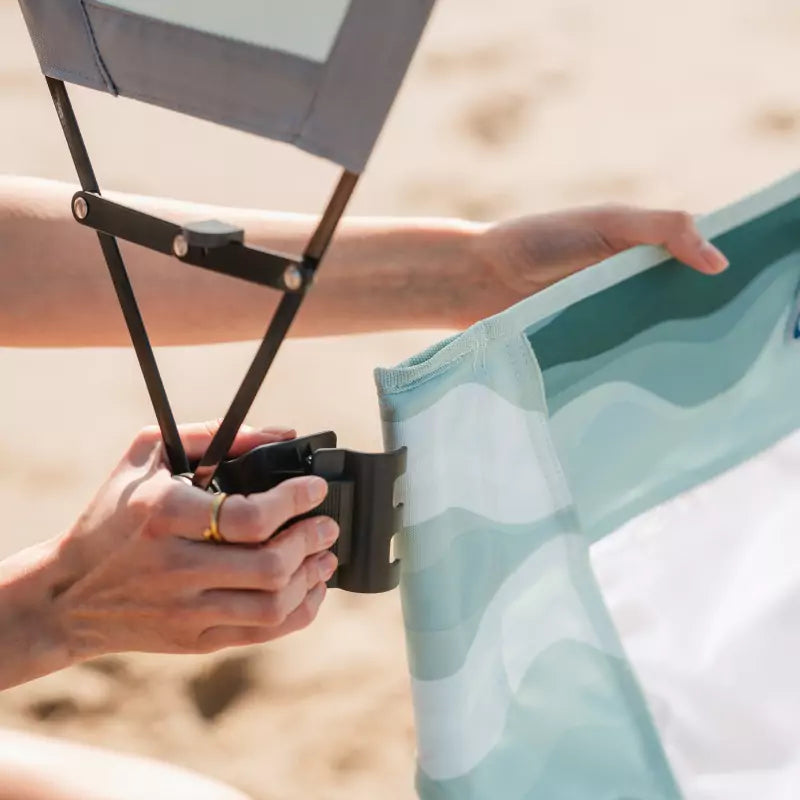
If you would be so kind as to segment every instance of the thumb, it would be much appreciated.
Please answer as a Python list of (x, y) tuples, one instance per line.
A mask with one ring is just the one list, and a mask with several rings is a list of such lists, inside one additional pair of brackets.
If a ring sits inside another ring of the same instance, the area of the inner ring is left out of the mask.
[[(233, 443), (229, 452), (229, 457), (235, 457), (243, 454), (261, 445), (290, 440), (296, 438), (296, 431), (289, 428), (277, 426), (260, 430), (247, 426), (242, 426)], [(194, 460), (201, 458), (210, 444), (219, 427), (220, 421), (183, 425), (179, 427), (180, 436), (189, 459)]]

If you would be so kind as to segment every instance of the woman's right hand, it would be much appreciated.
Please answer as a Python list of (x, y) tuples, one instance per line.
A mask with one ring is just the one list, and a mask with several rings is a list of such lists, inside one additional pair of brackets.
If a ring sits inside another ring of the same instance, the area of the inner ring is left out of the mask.
[[(286, 481), (265, 494), (229, 497), (220, 511), (219, 527), (228, 543), (216, 544), (203, 541), (203, 533), (209, 526), (212, 495), (170, 477), (157, 429), (142, 431), (78, 522), (63, 537), (0, 564), (0, 658), (0, 686), (9, 686), (78, 661), (113, 652), (203, 653), (232, 646), (266, 642), (307, 626), (315, 617), (326, 592), (325, 584), (337, 567), (336, 557), (328, 550), (338, 537), (338, 525), (328, 517), (306, 519), (276, 534), (286, 522), (317, 507), (328, 491), (322, 478), (306, 477)], [(185, 426), (180, 430), (189, 458), (199, 458), (214, 434), (214, 426)], [(262, 444), (292, 438), (293, 432), (243, 431), (230, 454), (236, 456)], [(17, 628), (33, 623), (36, 633), (32, 637)], [(16, 653), (4, 652), (6, 642), (16, 643)], [(29, 653), (19, 653), (19, 644), (27, 643)]]

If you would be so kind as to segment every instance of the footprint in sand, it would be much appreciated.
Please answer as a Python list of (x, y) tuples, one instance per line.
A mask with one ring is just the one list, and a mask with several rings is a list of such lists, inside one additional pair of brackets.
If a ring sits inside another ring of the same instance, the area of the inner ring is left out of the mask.
[(476, 47), (453, 50), (440, 50), (427, 53), (423, 61), (423, 67), (429, 75), (437, 77), (448, 77), (456, 73), (485, 72), (499, 69), (509, 64), (515, 57), (513, 46), (508, 43), (494, 42)]
[(256, 659), (253, 655), (245, 654), (221, 658), (189, 680), (187, 686), (190, 697), (199, 715), (205, 720), (213, 721), (236, 701), (254, 687), (253, 673)]
[(29, 717), (38, 721), (57, 722), (79, 718), (98, 717), (115, 714), (124, 696), (119, 690), (118, 682), (106, 674), (76, 668), (65, 675), (54, 676), (52, 680), (45, 678), (41, 684), (33, 684), (24, 691), (24, 713)]
[(753, 116), (753, 127), (757, 133), (775, 136), (785, 136), (800, 133), (800, 109), (796, 108), (776, 108), (763, 109)]
[(473, 101), (463, 114), (460, 123), (461, 130), (472, 140), (483, 146), (491, 148), (499, 148), (518, 138), (525, 131), (532, 105), (531, 95), (516, 91), (497, 91)]

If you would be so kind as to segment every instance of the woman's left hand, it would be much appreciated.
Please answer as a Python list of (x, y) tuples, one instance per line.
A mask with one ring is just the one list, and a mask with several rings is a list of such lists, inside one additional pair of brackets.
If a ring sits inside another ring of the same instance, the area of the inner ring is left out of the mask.
[(642, 209), (618, 205), (606, 205), (597, 207), (530, 216), (490, 225), (474, 239), (475, 251), (481, 260), (512, 289), (527, 294), (540, 290), (575, 272), (629, 248), (643, 244), (663, 246), (672, 256), (699, 272), (711, 275), (724, 271), (728, 265), (726, 257), (700, 234), (692, 216), (686, 212)]

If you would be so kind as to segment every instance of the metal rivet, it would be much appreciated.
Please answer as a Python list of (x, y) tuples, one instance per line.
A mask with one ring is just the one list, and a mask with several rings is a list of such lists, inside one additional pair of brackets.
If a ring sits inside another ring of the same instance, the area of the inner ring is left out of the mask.
[(83, 196), (77, 196), (73, 202), (73, 213), (78, 220), (84, 220), (87, 218), (89, 211), (89, 207), (87, 202)]
[(301, 289), (304, 282), (302, 273), (296, 265), (290, 265), (285, 271), (283, 277), (284, 283), (287, 289), (291, 291), (297, 291)]
[(178, 234), (173, 241), (173, 253), (179, 258), (183, 258), (189, 253), (189, 245), (187, 239), (183, 234)]

